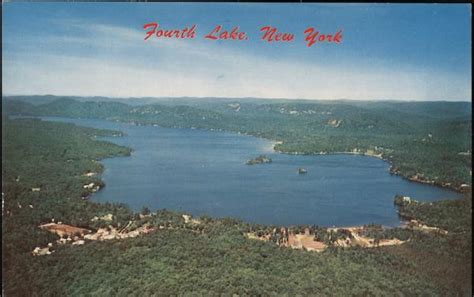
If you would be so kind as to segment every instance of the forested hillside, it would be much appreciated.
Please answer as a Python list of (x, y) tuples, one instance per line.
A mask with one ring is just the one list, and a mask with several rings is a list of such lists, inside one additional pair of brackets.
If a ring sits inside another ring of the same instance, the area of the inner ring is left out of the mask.
[[(86, 199), (90, 192), (82, 186), (91, 182), (100, 183), (100, 179), (87, 173), (102, 171), (97, 159), (130, 154), (129, 149), (93, 139), (94, 135), (118, 135), (117, 131), (96, 130), (63, 123), (46, 122), (30, 119), (9, 120), (2, 117), (2, 192), (4, 203), (2, 220), (3, 274), (2, 286), (6, 296), (30, 296), (97, 295), (130, 296), (188, 294), (204, 295), (309, 295), (332, 296), (360, 295), (449, 296), (470, 295), (471, 261), (471, 196), (466, 194), (465, 199), (428, 204), (413, 204), (400, 210), (407, 215), (446, 229), (448, 234), (428, 233), (400, 229), (378, 230), (378, 237), (403, 237), (411, 240), (403, 245), (368, 249), (355, 247), (343, 248), (332, 247), (320, 253), (310, 252), (277, 246), (271, 242), (248, 239), (243, 235), (250, 230), (265, 232), (276, 227), (247, 224), (233, 219), (199, 218), (200, 224), (187, 228), (181, 214), (160, 210), (151, 218), (148, 210), (144, 209), (142, 216), (132, 213), (126, 206), (94, 203)], [(57, 236), (37, 227), (52, 220), (93, 230), (103, 227), (117, 228), (132, 220), (137, 224), (147, 223), (156, 228), (155, 232), (134, 238), (99, 241), (87, 241), (84, 245), (56, 244)], [(32, 256), (33, 248), (54, 242), (54, 253), (42, 256)], [(202, 112), (188, 107), (175, 107), (169, 117), (179, 112)], [(112, 220), (105, 222), (94, 219), (112, 213)]]

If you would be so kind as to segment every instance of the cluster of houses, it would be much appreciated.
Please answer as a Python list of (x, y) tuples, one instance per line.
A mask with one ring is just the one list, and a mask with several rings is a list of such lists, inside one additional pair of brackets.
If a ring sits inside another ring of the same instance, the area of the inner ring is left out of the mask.
[[(55, 243), (60, 244), (84, 245), (89, 240), (99, 241), (117, 239), (132, 238), (155, 231), (157, 229), (147, 224), (130, 231), (134, 221), (130, 221), (127, 225), (122, 228), (117, 228), (110, 226), (106, 228), (99, 228), (96, 232), (92, 232), (91, 230), (68, 225), (61, 222), (55, 223), (53, 218), (51, 223), (44, 224), (39, 226), (42, 229), (56, 234), (60, 237)], [(48, 246), (43, 248), (37, 247), (32, 251), (32, 255), (36, 256), (49, 255), (54, 252), (53, 247), (53, 243), (48, 243)], [(113, 220), (113, 214), (108, 214), (106, 215), (92, 218), (91, 221), (99, 221), (97, 220), (109, 221)]]
[(93, 182), (90, 183), (85, 185), (83, 185), (83, 188), (91, 191), (92, 192), (97, 192), (100, 188), (100, 186), (99, 185), (95, 185), (95, 183)]

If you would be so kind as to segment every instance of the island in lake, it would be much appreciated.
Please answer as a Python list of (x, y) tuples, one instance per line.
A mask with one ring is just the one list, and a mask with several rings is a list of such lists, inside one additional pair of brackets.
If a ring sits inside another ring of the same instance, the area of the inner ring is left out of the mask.
[(246, 163), (247, 165), (251, 165), (267, 163), (271, 163), (272, 161), (273, 160), (265, 155), (261, 155), (253, 159), (248, 160)]
[(307, 169), (303, 168), (298, 168), (298, 173), (301, 174), (306, 174), (307, 173)]

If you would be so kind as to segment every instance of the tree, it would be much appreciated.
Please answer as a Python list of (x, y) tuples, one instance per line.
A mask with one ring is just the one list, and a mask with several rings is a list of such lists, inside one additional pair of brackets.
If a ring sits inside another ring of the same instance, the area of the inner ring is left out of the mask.
[(147, 207), (143, 207), (141, 213), (144, 215), (149, 215), (151, 212), (149, 208)]

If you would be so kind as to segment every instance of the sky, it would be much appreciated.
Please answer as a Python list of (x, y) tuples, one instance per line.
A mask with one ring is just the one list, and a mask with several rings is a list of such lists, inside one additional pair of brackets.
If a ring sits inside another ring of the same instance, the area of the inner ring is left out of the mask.
[[(472, 92), (471, 45), (471, 6), (467, 4), (314, 4), (161, 3), (4, 3), (2, 23), (2, 75), (3, 95), (58, 95), (124, 97), (240, 97), (306, 99), (326, 99), (448, 101), (471, 101)], [(142, 26), (155, 21), (164, 29), (182, 29), (196, 24), (196, 37), (192, 39), (167, 39), (154, 37), (144, 40), (146, 31)], [(214, 40), (203, 38), (219, 25), (229, 31), (238, 26), (240, 31), (246, 32), (247, 40)], [(341, 42), (317, 42), (308, 48), (304, 32), (309, 26), (323, 34), (343, 33)], [(260, 29), (265, 26), (276, 27), (279, 32), (294, 33), (293, 42), (270, 42), (263, 40)]]

